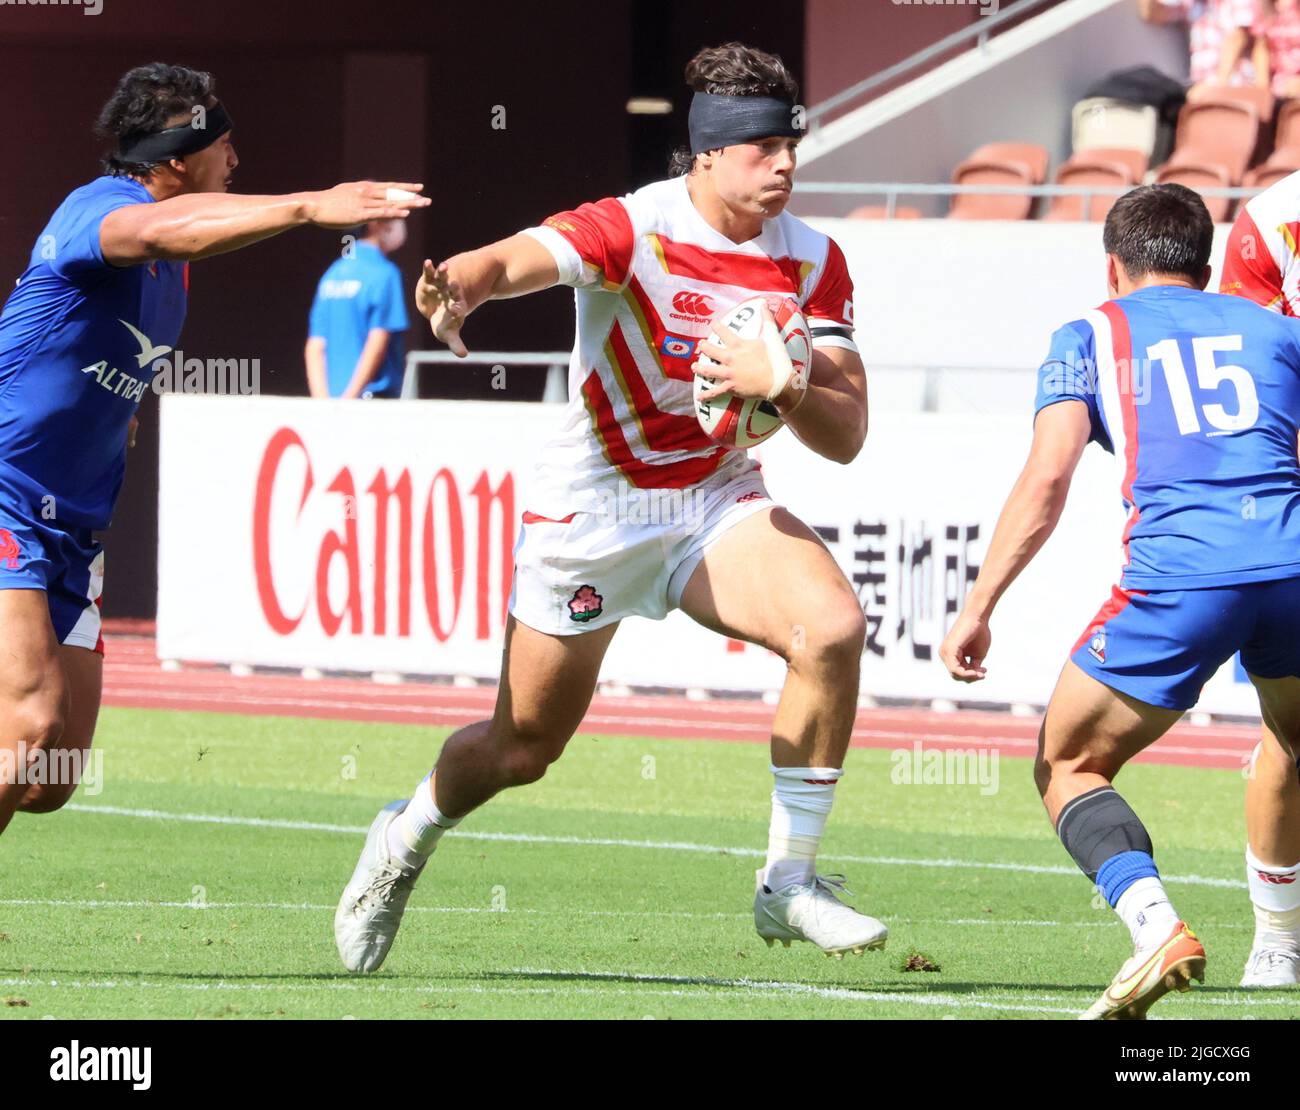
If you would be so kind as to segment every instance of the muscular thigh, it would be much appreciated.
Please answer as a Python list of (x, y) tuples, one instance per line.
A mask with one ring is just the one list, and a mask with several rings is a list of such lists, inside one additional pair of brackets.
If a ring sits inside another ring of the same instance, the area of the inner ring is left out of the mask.
[(1164, 734), (1182, 716), (1182, 711), (1148, 704), (1103, 684), (1070, 661), (1065, 666), (1047, 708), (1040, 737), (1041, 758), (1050, 764), (1079, 772), (1092, 772), (1111, 777), (1128, 761)]
[(604, 655), (619, 625), (613, 624), (585, 633), (563, 636), (540, 632), (510, 616), (507, 621), (502, 671), (493, 723), (495, 729), (517, 736), (530, 737), (563, 745), (579, 726), (594, 693)]
[(68, 703), (63, 735), (59, 746), (70, 749), (90, 749), (93, 740), (102, 694), (103, 655), (87, 648), (60, 645), (59, 656), (68, 692)]
[(1300, 677), (1264, 678), (1251, 673), (1251, 678), (1259, 695), (1264, 725), (1292, 760), (1300, 761)]
[[(56, 641), (49, 614), (46, 594), (42, 589), (0, 589), (0, 676), (0, 715), (14, 712), (31, 699), (43, 699), (60, 704), (64, 694), (63, 674), (59, 656), (60, 646)], [(10, 740), (8, 735), (0, 737), (0, 742)]]
[(838, 641), (862, 625), (862, 611), (855, 592), (819, 537), (789, 511), (779, 506), (741, 520), (711, 545), (681, 594), (681, 609), (697, 622), (716, 631), (766, 647), (788, 658), (791, 648), (813, 645), (819, 639)]

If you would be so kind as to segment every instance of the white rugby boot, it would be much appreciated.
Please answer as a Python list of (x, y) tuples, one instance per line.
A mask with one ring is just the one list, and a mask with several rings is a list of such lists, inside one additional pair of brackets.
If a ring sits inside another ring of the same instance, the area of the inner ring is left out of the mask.
[(852, 894), (846, 889), (844, 876), (815, 876), (810, 884), (790, 884), (779, 890), (768, 892), (763, 883), (764, 868), (756, 872), (757, 884), (754, 905), (756, 930), (770, 947), (779, 940), (786, 948), (794, 941), (807, 941), (816, 945), (828, 955), (842, 958), (848, 952), (859, 954), (871, 949), (884, 949), (888, 936), (887, 927), (877, 919), (860, 913), (839, 900), (837, 893)]
[(414, 884), (424, 866), (413, 870), (400, 867), (392, 858), (388, 846), (388, 827), (406, 809), (407, 799), (391, 802), (381, 810), (370, 827), (355, 870), (343, 893), (335, 914), (334, 927), (337, 949), (345, 967), (352, 972), (369, 973), (379, 969), (389, 951)]
[(1248, 958), (1240, 985), (1244, 988), (1273, 988), (1300, 985), (1300, 953), (1283, 948), (1254, 947)]

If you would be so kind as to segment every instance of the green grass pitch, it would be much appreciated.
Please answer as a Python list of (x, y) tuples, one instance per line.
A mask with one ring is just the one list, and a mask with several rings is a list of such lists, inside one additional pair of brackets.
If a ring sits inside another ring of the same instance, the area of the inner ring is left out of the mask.
[[(424, 874), (386, 966), (371, 978), (350, 977), (338, 963), (332, 939), (332, 910), (377, 807), (408, 792), (437, 754), (445, 729), (108, 708), (101, 718), (104, 788), (54, 816), (17, 817), (0, 843), (0, 1016), (9, 1018), (378, 1018), (1069, 1018), (1088, 1005), (1128, 954), (1128, 936), (1065, 856), (1040, 809), (1026, 760), (1003, 758), (996, 794), (975, 786), (896, 785), (888, 750), (853, 750), (825, 841), (821, 870), (848, 874), (856, 906), (887, 920), (892, 934), (886, 952), (832, 961), (808, 945), (768, 949), (752, 930), (753, 873), (765, 845), (770, 779), (764, 747), (756, 744), (579, 735), (543, 783), (501, 796), (446, 838)], [(1242, 879), (1242, 778), (1238, 772), (1135, 765), (1119, 784), (1148, 825), (1175, 905), (1206, 943), (1210, 957), (1205, 988), (1160, 1002), (1152, 1017), (1300, 1017), (1300, 992), (1243, 992), (1235, 988), (1251, 938), (1251, 914)], [(902, 970), (917, 953), (936, 971)]]

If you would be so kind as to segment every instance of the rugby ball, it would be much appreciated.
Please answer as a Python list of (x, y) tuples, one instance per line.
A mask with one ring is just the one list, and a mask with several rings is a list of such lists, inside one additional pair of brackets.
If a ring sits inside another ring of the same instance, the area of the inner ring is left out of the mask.
[[(722, 334), (729, 331), (743, 338), (763, 337), (770, 343), (783, 346), (791, 362), (793, 375), (806, 375), (811, 356), (808, 325), (794, 298), (757, 294), (714, 316), (712, 329)], [(740, 398), (728, 393), (704, 401), (699, 394), (714, 385), (715, 379), (698, 369), (694, 375), (693, 391), (697, 420), (707, 435), (724, 446), (745, 450), (762, 443), (782, 427), (783, 421), (774, 404), (763, 398)], [(774, 326), (766, 323), (761, 310), (765, 303), (773, 318)], [(706, 355), (700, 355), (698, 362), (703, 367), (718, 364)]]

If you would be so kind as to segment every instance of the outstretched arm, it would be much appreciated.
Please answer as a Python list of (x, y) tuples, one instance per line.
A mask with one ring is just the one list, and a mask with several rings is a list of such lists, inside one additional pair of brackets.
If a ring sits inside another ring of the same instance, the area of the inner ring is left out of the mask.
[(190, 193), (151, 203), (123, 206), (105, 216), (99, 229), (102, 257), (111, 265), (125, 267), (155, 260), (194, 260), (232, 251), (304, 224), (343, 229), (372, 220), (406, 217), (410, 211), (430, 205), (430, 199), (417, 195), (423, 185), (391, 182), (351, 182), (324, 191), (262, 196), (215, 193)]
[(967, 597), (965, 605), (941, 646), (940, 657), (954, 679), (972, 683), (986, 676), (983, 661), (992, 642), (988, 622), (1003, 593), (1039, 551), (1055, 529), (1065, 504), (1072, 477), (1092, 431), (1089, 411), (1086, 404), (1064, 400), (1042, 409), (1036, 418), (1030, 455), (1002, 510), (976, 582)]
[(457, 357), (466, 357), (469, 352), (459, 335), (465, 318), (486, 301), (520, 296), (549, 288), (559, 282), (559, 271), (551, 252), (532, 236), (518, 234), (476, 250), (456, 255), (436, 267), (426, 258), (416, 290), (416, 309), (429, 321), (434, 337), (446, 345)]

